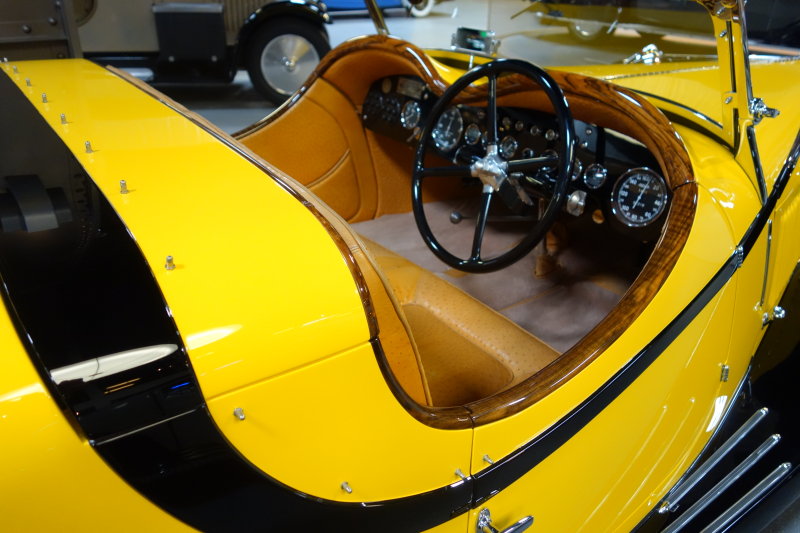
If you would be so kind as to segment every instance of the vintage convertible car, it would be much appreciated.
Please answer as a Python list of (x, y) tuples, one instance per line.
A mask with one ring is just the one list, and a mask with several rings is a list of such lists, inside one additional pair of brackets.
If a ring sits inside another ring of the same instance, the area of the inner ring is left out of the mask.
[(387, 34), (375, 9), (378, 34), (348, 41), (327, 55), (301, 90), (277, 111), (233, 138), (127, 74), (78, 59), (0, 63), (2, 181), (0, 187), (0, 276), (2, 280), (0, 403), (4, 531), (109, 530), (522, 531), (535, 522), (536, 531), (724, 530), (793, 479), (800, 447), (793, 415), (800, 337), (800, 217), (798, 57), (749, 54), (741, 3), (706, 0), (716, 38), (710, 55), (620, 63), (631, 51), (619, 51), (604, 64), (544, 69), (519, 59), (495, 60), (467, 50), (424, 50)]

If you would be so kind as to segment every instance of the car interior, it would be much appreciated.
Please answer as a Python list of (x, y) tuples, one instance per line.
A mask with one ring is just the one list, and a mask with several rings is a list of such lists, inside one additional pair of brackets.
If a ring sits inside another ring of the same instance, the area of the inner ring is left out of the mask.
[[(271, 115), (234, 136), (313, 209), (343, 243), (368, 291), (374, 333), (380, 341), (376, 352), (391, 371), (384, 374), (403, 404), (431, 423), (446, 424), (447, 415), (432, 417), (433, 411), (468, 405), (471, 415), (501, 416), (539, 399), (586, 366), (619, 336), (653, 296), (678, 257), (694, 213), (694, 185), (688, 157), (668, 121), (638, 96), (577, 74), (553, 71), (549, 74), (566, 95), (573, 132), (564, 132), (557, 107), (537, 83), (514, 71), (495, 74), (495, 93), (484, 78), (452, 94), (430, 59), (414, 46), (392, 37), (376, 36), (355, 39), (328, 54), (301, 92)], [(488, 163), (488, 145), (495, 147), (494, 163), (531, 165), (509, 175), (490, 201), (484, 201), (488, 185), (475, 177), (475, 162)], [(533, 243), (531, 253), (517, 253), (486, 273), (475, 259), (476, 242), (482, 258), (504, 257), (548, 215), (559, 185), (564, 197)], [(463, 60), (445, 50), (435, 57), (441, 71), (460, 66)], [(425, 232), (453, 257), (469, 259), (443, 261), (425, 244)], [(496, 120), (497, 133), (486, 132)], [(412, 195), (415, 180), (421, 193)]]

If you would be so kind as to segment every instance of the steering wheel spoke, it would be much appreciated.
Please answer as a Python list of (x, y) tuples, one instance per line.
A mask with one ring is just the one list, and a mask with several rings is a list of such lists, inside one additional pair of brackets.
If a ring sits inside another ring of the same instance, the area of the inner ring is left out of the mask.
[(487, 186), (484, 186), (479, 210), (475, 228), (471, 253), (470, 262), (480, 262), (480, 257), (482, 245), (484, 239), (492, 197), (493, 189)]
[(488, 79), (488, 91), (487, 116), (486, 140), (488, 145), (496, 145), (498, 141), (497, 99), (497, 78), (496, 73), (490, 72)]
[(419, 169), (418, 172), (421, 177), (471, 177), (471, 167), (463, 165), (452, 165), (454, 166), (440, 167), (428, 167)]
[(559, 163), (559, 158), (555, 155), (548, 154), (543, 156), (523, 159), (512, 160), (507, 162), (509, 174), (514, 173), (529, 173), (543, 168), (555, 166)]

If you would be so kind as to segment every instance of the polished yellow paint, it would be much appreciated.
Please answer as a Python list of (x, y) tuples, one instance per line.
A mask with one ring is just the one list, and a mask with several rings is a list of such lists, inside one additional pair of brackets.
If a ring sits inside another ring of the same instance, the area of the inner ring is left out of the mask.
[(0, 440), (2, 447), (0, 466), (2, 477), (0, 500), (0, 529), (6, 533), (65, 530), (138, 532), (145, 531), (187, 531), (192, 530), (149, 502), (114, 473), (70, 424), (40, 379), (7, 314), (0, 312), (0, 338), (2, 342), (3, 370), (0, 374)]
[[(422, 424), (408, 414), (391, 393), (382, 377), (371, 346), (366, 344), (304, 369), (280, 376), (209, 401), (211, 413), (231, 443), (255, 464), (280, 481), (315, 496), (342, 501), (377, 501), (417, 494), (462, 481), (455, 472), (468, 473), (470, 466), (471, 430), (443, 431)], [(231, 414), (237, 406), (245, 411), (246, 419), (242, 422)], [(350, 495), (341, 488), (346, 481), (352, 489)]]
[[(204, 130), (115, 75), (85, 60), (18, 63), (19, 74), (10, 75), (69, 147), (127, 225), (153, 271), (187, 347), (204, 396), (209, 399), (238, 388), (301, 367), (365, 342), (369, 336), (364, 310), (353, 277), (329, 233), (305, 206), (259, 169), (229, 149)], [(164, 266), (167, 255), (173, 256), (177, 267), (169, 272)], [(130, 193), (120, 194), (121, 179), (125, 179)], [(49, 103), (43, 104), (38, 95), (47, 93)], [(32, 79), (33, 88), (25, 87), (24, 78)], [(91, 154), (84, 149), (87, 141), (91, 143)], [(59, 122), (63, 112), (69, 124)], [(59, 75), (47, 75), (57, 68)]]

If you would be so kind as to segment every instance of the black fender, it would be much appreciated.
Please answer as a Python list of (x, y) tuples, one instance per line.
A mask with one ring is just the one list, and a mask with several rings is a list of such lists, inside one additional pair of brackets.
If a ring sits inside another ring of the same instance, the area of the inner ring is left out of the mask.
[(320, 30), (327, 35), (324, 25), (330, 23), (330, 19), (324, 4), (309, 0), (302, 2), (287, 0), (281, 0), (266, 4), (249, 15), (247, 19), (240, 29), (238, 35), (234, 53), (235, 64), (240, 66), (244, 65), (244, 60), (249, 41), (252, 37), (263, 24), (267, 24), (272, 20), (279, 18), (292, 18), (305, 20), (319, 26)]

